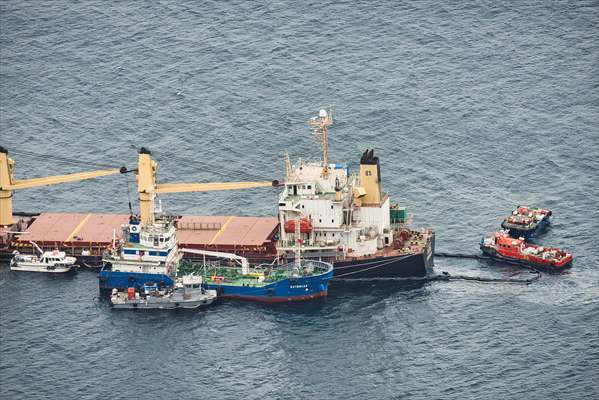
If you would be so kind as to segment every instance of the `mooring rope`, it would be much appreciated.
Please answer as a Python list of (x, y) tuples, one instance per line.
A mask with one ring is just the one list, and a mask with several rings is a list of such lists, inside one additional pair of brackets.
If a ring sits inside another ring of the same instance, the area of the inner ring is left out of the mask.
[[(452, 275), (445, 271), (437, 275), (426, 277), (404, 278), (381, 278), (376, 280), (387, 280), (391, 281), (395, 280), (410, 281), (408, 280), (429, 281), (454, 281), (458, 280), (488, 283), (521, 284), (530, 284), (540, 279), (541, 273), (535, 268), (506, 260), (507, 263), (520, 265), (530, 270), (530, 273), (536, 273), (535, 277), (527, 279), (513, 278), (495, 278), (464, 275)], [(394, 257), (381, 263), (368, 268), (341, 274), (342, 275), (334, 275), (333, 279), (338, 280), (343, 280), (347, 276), (360, 273), (382, 267), (383, 267), (403, 257)], [(478, 259), (482, 260), (491, 259), (491, 257), (473, 254), (453, 253), (435, 253), (435, 256), (453, 258), (474, 259)], [(349, 266), (339, 267), (335, 268), (336, 270), (356, 266), (350, 265)], [(378, 261), (360, 264), (360, 266), (374, 264)], [(370, 280), (373, 278), (364, 278), (364, 280)]]
[(454, 258), (475, 259), (492, 259), (488, 256), (476, 254), (454, 253), (439, 252), (435, 252), (434, 255), (435, 257), (450, 258)]

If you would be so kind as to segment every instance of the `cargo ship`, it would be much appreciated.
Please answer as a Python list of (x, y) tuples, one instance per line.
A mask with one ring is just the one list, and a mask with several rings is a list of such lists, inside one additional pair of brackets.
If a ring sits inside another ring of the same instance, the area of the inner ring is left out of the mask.
[(518, 206), (510, 215), (505, 218), (501, 225), (503, 229), (507, 230), (512, 237), (517, 238), (521, 237), (527, 240), (537, 236), (549, 227), (552, 214), (551, 210), (539, 208), (535, 208), (524, 206)]
[(568, 268), (572, 266), (573, 258), (572, 254), (558, 248), (540, 246), (525, 242), (522, 238), (518, 239), (511, 237), (505, 230), (497, 233), (490, 237), (481, 239), (480, 247), (483, 253), (494, 259), (518, 264), (535, 269), (550, 271), (560, 271)]
[[(365, 280), (399, 278), (423, 278), (433, 274), (435, 232), (431, 229), (414, 230), (409, 226), (406, 209), (392, 203), (390, 196), (382, 189), (380, 158), (374, 155), (374, 150), (366, 150), (361, 156), (357, 173), (351, 173), (347, 163), (329, 162), (328, 137), (328, 128), (333, 122), (332, 111), (322, 109), (317, 117), (311, 119), (309, 123), (320, 143), (322, 154), (322, 160), (310, 162), (300, 160), (294, 166), (287, 154), (285, 158), (286, 175), (279, 201), (280, 238), (277, 243), (277, 251), (282, 258), (291, 257), (298, 242), (304, 257), (332, 262), (334, 266), (333, 281), (350, 280)], [(299, 218), (299, 229), (296, 229), (296, 222)]]
[[(157, 165), (146, 148), (140, 150), (138, 166), (136, 170), (141, 217), (150, 215), (155, 195), (183, 191), (226, 190), (278, 185), (282, 189), (278, 200), (278, 215), (273, 217), (209, 216), (175, 216), (172, 220), (180, 246), (185, 248), (235, 253), (248, 258), (251, 263), (278, 262), (282, 264), (289, 263), (298, 242), (305, 258), (329, 262), (334, 265), (334, 281), (353, 281), (402, 278), (425, 278), (433, 274), (435, 234), (431, 228), (412, 229), (406, 208), (393, 203), (390, 197), (382, 190), (380, 161), (372, 149), (363, 152), (357, 173), (351, 173), (348, 163), (329, 163), (328, 150), (328, 128), (332, 123), (332, 111), (321, 110), (320, 115), (309, 122), (322, 147), (323, 155), (320, 161), (291, 163), (289, 156), (285, 157), (285, 182), (251, 182), (212, 184), (157, 184), (155, 178)], [(77, 258), (83, 266), (98, 267), (102, 264), (102, 255), (114, 240), (123, 240), (121, 226), (128, 223), (129, 215), (82, 213), (43, 213), (39, 214), (15, 214), (15, 221), (0, 226), (0, 258), (10, 258), (14, 249), (24, 253), (32, 250), (29, 242), (34, 241), (46, 250), (57, 249)], [(85, 178), (124, 172), (122, 168), (90, 173)], [(5, 154), (4, 160), (10, 160), (4, 168), (10, 169), (11, 180), (14, 163)], [(300, 232), (296, 234), (294, 224), (299, 216)], [(6, 188), (17, 188), (13, 181), (8, 181)], [(196, 259), (194, 254), (185, 254), (185, 258)], [(38, 184), (38, 178), (31, 184)]]

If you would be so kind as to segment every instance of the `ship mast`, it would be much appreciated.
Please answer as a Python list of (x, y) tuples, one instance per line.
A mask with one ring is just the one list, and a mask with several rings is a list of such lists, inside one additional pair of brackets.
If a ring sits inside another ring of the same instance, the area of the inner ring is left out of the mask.
[(295, 267), (299, 267), (301, 263), (301, 226), (300, 213), (298, 212), (295, 217), (295, 237), (296, 241), (295, 256)]
[(332, 107), (329, 107), (329, 111), (321, 109), (318, 117), (311, 118), (308, 122), (311, 127), (312, 127), (313, 133), (319, 141), (323, 154), (323, 169), (322, 174), (325, 179), (328, 175), (329, 171), (328, 162), (328, 126), (332, 125), (333, 121), (333, 112)]

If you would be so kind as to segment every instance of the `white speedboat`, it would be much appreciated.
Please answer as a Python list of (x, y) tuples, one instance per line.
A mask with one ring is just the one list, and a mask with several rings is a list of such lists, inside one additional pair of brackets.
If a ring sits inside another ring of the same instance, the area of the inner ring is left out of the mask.
[(65, 252), (56, 250), (52, 251), (43, 251), (36, 243), (31, 242), (40, 254), (39, 256), (34, 254), (21, 254), (17, 251), (15, 251), (10, 263), (10, 269), (14, 271), (38, 272), (49, 273), (65, 273), (76, 267), (76, 258), (67, 256)]
[(136, 291), (133, 287), (128, 289), (127, 292), (122, 292), (115, 288), (112, 291), (110, 302), (115, 309), (174, 309), (180, 308), (189, 309), (193, 309), (211, 304), (217, 298), (217, 294), (216, 290), (208, 290), (203, 288), (201, 276), (188, 275), (177, 281), (174, 287), (160, 288), (159, 286), (147, 283), (143, 287), (141, 292)]

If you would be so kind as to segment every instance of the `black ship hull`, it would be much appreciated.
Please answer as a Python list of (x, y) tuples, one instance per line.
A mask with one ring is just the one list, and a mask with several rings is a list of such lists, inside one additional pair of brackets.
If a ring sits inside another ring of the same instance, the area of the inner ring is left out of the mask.
[[(434, 275), (434, 247), (435, 239), (434, 234), (421, 253), (416, 254), (340, 260), (323, 258), (321, 260), (331, 262), (334, 266), (334, 274), (332, 280), (337, 282), (348, 281), (368, 281), (398, 279), (423, 279)], [(102, 267), (102, 257), (98, 255), (77, 256), (77, 264), (83, 267), (94, 269)], [(249, 262), (271, 262), (274, 255), (269, 254), (262, 257), (251, 257)], [(0, 253), (0, 260), (9, 262), (12, 256), (10, 251)]]
[(432, 268), (428, 268), (426, 257), (424, 253), (405, 256), (387, 257), (380, 257), (376, 258), (334, 262), (334, 270), (333, 281), (350, 280), (367, 280), (386, 279), (409, 278), (425, 278), (432, 274)]
[(426, 278), (434, 275), (434, 235), (421, 253), (399, 256), (388, 256), (339, 261), (332, 261), (334, 269), (333, 281), (355, 281), (366, 280), (364, 281), (395, 279), (411, 279)]

